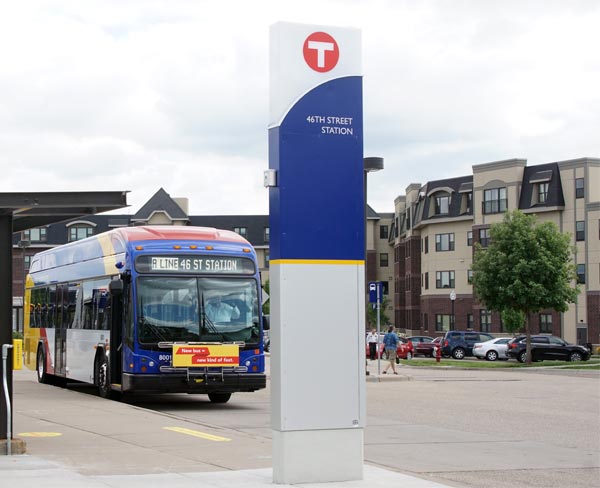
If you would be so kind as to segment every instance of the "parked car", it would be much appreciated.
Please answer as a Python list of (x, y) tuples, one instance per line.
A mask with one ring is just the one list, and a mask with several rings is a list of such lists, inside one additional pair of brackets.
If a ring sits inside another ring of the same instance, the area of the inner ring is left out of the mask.
[(442, 341), (442, 355), (450, 356), (456, 359), (462, 359), (466, 356), (473, 356), (473, 345), (478, 342), (484, 342), (495, 338), (492, 335), (485, 333), (470, 331), (447, 331)]
[(508, 359), (507, 353), (508, 343), (511, 338), (500, 338), (478, 343), (473, 344), (473, 355), (480, 359), (484, 358), (490, 361), (494, 361), (498, 359), (504, 360)]
[(429, 342), (418, 342), (414, 344), (414, 355), (423, 355), (429, 357), (433, 357), (435, 356), (434, 352), (434, 348), (440, 346), (441, 340), (441, 336), (436, 338)]
[[(399, 342), (397, 348), (397, 357), (401, 359), (412, 359), (413, 355), (413, 344), (405, 338), (399, 336)], [(382, 341), (381, 343), (380, 341), (378, 350), (379, 358), (386, 359), (385, 351), (385, 347)], [(370, 356), (369, 351), (369, 346), (367, 343), (365, 350), (367, 359)]]
[(406, 339), (412, 342), (414, 347), (417, 343), (428, 342), (432, 342), (434, 338), (427, 336), (410, 336), (406, 338)]
[[(565, 341), (561, 338), (554, 336), (545, 336), (535, 335), (531, 337), (531, 345), (532, 361), (551, 360), (578, 361), (587, 361), (590, 356), (589, 350), (583, 346), (570, 344)], [(515, 358), (520, 362), (526, 362), (526, 335), (520, 335), (510, 340), (508, 344), (508, 357)]]

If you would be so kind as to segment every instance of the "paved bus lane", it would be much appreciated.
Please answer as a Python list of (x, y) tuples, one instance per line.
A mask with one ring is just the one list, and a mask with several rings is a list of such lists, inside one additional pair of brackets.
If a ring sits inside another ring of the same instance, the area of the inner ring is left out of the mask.
[[(511, 371), (428, 369), (400, 366), (400, 376), (381, 377), (381, 382), (367, 381), (368, 424), (365, 433), (365, 462), (372, 467), (456, 487), (564, 487), (593, 486), (600, 474), (600, 375), (593, 371), (584, 374)], [(236, 393), (226, 405), (213, 404), (203, 395), (168, 395), (139, 397), (129, 403), (110, 401), (98, 397), (89, 386), (71, 385), (66, 389), (37, 384), (34, 371), (15, 371), (14, 432), (61, 434), (55, 437), (34, 436), (23, 438), (27, 443), (27, 453), (37, 459), (60, 464), (83, 476), (171, 475), (178, 473), (217, 473), (226, 471), (269, 470), (271, 466), (270, 398), (268, 389), (252, 393)], [(324, 364), (323, 368), (334, 381), (331, 364)]]

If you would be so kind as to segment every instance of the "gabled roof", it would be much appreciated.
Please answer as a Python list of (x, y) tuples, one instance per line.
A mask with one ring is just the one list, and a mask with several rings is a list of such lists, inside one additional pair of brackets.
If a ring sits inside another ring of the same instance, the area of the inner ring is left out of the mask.
[(131, 223), (136, 223), (147, 222), (156, 212), (163, 212), (173, 221), (189, 221), (188, 216), (184, 211), (170, 196), (163, 188), (160, 188), (131, 219)]

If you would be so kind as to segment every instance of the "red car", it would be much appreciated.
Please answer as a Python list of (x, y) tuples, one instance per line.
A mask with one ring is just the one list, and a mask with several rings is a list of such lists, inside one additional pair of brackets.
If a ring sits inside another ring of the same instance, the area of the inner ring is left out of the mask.
[(434, 349), (437, 345), (437, 347), (441, 347), (441, 337), (437, 337), (430, 342), (417, 342), (414, 352), (415, 355), (423, 355), (429, 357), (434, 357)]
[[(400, 336), (399, 341), (397, 348), (397, 357), (401, 359), (412, 359), (414, 352), (413, 343), (405, 338), (401, 337)], [(385, 354), (385, 348), (383, 342), (379, 342), (379, 349), (378, 353), (380, 354), (382, 359), (386, 359)], [(370, 356), (369, 351), (369, 346), (367, 343), (365, 349), (367, 358), (371, 357)], [(383, 334), (380, 340), (383, 341)]]

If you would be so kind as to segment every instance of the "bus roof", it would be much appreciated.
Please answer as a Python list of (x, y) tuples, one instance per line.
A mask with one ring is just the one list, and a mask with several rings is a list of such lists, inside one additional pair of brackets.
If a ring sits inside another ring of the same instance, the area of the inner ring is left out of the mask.
[(214, 241), (231, 242), (249, 245), (248, 241), (237, 233), (231, 231), (205, 227), (183, 226), (141, 226), (117, 228), (110, 231), (119, 234), (125, 242), (129, 242), (147, 240), (193, 240)]
[(216, 242), (252, 247), (247, 240), (235, 232), (213, 228), (188, 226), (137, 226), (118, 228), (77, 241), (38, 253), (32, 259), (30, 273), (63, 265), (109, 256), (114, 256), (125, 252), (129, 244), (153, 241), (203, 241)]

